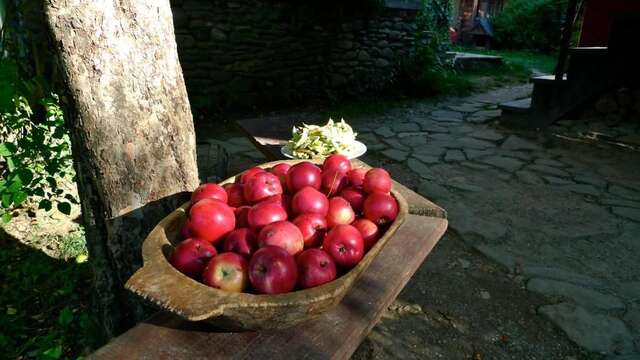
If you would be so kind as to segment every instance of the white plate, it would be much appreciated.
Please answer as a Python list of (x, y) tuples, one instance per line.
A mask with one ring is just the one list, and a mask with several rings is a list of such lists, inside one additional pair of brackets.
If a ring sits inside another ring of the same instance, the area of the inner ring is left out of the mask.
[[(366, 153), (367, 149), (366, 145), (359, 141), (355, 140), (352, 145), (347, 151), (342, 153), (342, 154), (346, 156), (350, 159), (355, 159), (361, 156)], [(297, 159), (293, 155), (291, 150), (288, 144), (281, 147), (281, 154), (288, 158)]]

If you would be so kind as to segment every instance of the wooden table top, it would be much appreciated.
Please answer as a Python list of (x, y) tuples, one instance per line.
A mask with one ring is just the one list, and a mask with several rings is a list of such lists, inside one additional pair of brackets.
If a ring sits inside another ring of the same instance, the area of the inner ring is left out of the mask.
[[(244, 359), (345, 359), (349, 358), (420, 266), (447, 229), (448, 224), (444, 210), (399, 183), (393, 185), (404, 195), (409, 204), (409, 215), (396, 234), (386, 245), (338, 306), (311, 322), (299, 324), (288, 329), (233, 333), (218, 330), (206, 324), (186, 321), (170, 313), (160, 312), (113, 340), (89, 357), (95, 359), (202, 359), (221, 358)], [(245, 132), (252, 133), (257, 128), (265, 131), (250, 138), (271, 159), (277, 159), (280, 153), (278, 141), (283, 142), (284, 132), (273, 126), (256, 125), (259, 120), (238, 122)], [(277, 128), (291, 127), (286, 124)]]

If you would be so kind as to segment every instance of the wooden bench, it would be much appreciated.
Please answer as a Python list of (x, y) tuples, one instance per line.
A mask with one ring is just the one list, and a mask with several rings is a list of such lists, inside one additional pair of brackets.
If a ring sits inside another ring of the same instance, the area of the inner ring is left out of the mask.
[[(405, 196), (410, 206), (410, 214), (405, 222), (376, 258), (339, 305), (313, 322), (300, 324), (291, 328), (272, 331), (230, 333), (218, 330), (206, 324), (189, 322), (169, 313), (160, 312), (113, 340), (89, 357), (95, 359), (196, 359), (203, 358), (266, 359), (345, 359), (349, 358), (379, 319), (383, 312), (394, 300), (445, 232), (447, 225), (446, 214), (441, 208), (400, 184), (394, 183), (395, 187)], [(280, 144), (288, 137), (292, 123), (255, 119), (240, 121), (239, 125), (263, 153), (271, 160), (280, 159)]]

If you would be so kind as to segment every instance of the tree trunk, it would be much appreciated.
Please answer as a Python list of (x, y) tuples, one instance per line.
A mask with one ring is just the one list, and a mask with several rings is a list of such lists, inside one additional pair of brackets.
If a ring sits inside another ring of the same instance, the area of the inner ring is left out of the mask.
[(67, 116), (71, 130), (79, 190), (90, 258), (95, 270), (95, 309), (108, 337), (114, 336), (140, 318), (143, 308), (123, 289), (123, 284), (134, 271), (141, 266), (140, 244), (158, 221), (185, 199), (185, 192), (193, 190), (198, 184), (193, 121), (177, 52), (169, 0), (47, 0), (45, 5), (48, 24), (51, 31), (68, 91), (69, 110)]

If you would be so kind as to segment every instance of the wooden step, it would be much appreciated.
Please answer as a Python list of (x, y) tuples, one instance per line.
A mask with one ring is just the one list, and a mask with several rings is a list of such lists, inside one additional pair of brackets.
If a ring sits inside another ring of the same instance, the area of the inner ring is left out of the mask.
[[(547, 84), (551, 82), (555, 82), (555, 75), (550, 74), (552, 75), (548, 75), (536, 76), (530, 78), (530, 82), (535, 84), (542, 83)], [(567, 80), (567, 76), (565, 73), (562, 80), (563, 82)]]
[(527, 98), (506, 102), (498, 104), (500, 109), (501, 109), (503, 113), (505, 112), (524, 113), (528, 112), (531, 108), (531, 104), (532, 98)]
[(594, 55), (604, 55), (608, 54), (608, 47), (573, 47), (569, 49), (571, 55), (587, 55), (585, 56)]

